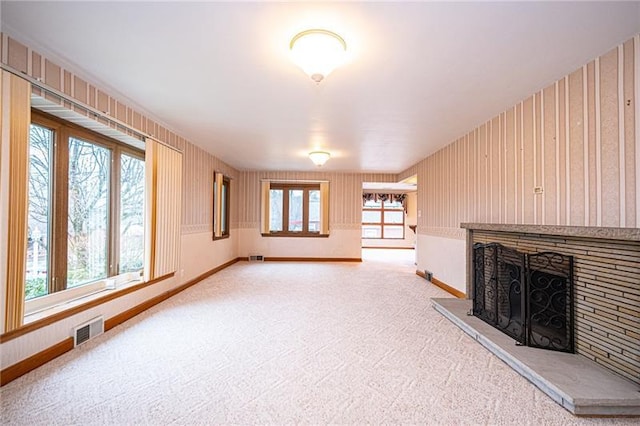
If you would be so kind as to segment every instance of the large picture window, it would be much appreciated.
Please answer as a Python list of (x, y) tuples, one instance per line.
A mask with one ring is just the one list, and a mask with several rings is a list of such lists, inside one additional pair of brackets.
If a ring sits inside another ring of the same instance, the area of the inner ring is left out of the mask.
[(91, 283), (127, 272), (136, 272), (142, 269), (144, 257), (144, 153), (69, 123), (33, 111), (29, 143), (29, 167), (28, 238), (25, 299), (32, 299)]
[(385, 201), (378, 199), (377, 201), (372, 199), (365, 202), (363, 207), (362, 216), (362, 238), (367, 239), (404, 239), (404, 227), (405, 212), (401, 201), (389, 200)]

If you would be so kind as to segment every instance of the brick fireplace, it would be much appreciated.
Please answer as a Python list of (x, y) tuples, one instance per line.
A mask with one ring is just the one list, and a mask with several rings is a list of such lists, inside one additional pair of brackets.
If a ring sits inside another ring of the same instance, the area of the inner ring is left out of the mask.
[(574, 257), (574, 284), (573, 293), (575, 309), (574, 328), (576, 353), (594, 361), (613, 372), (640, 385), (640, 228), (607, 228), (464, 223), (460, 226), (467, 229), (467, 295), (473, 295), (473, 273), (472, 266), (473, 245), (479, 243), (498, 243), (525, 253), (537, 253), (551, 251)]

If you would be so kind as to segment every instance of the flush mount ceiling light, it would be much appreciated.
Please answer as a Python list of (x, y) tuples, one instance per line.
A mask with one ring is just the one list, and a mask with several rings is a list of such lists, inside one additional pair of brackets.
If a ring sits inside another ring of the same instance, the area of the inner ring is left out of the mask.
[(337, 67), (344, 62), (346, 51), (346, 44), (343, 38), (334, 32), (322, 29), (311, 29), (299, 33), (290, 41), (290, 48), (294, 62), (317, 83), (321, 81)]
[(310, 159), (315, 165), (319, 167), (325, 164), (326, 162), (330, 157), (330, 153), (325, 151), (313, 151), (308, 154)]

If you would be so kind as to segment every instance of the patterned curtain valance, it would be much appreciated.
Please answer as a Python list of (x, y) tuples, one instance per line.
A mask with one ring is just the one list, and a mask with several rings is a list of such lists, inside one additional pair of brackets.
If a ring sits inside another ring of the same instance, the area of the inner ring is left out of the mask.
[(402, 203), (403, 207), (406, 213), (407, 208), (406, 203), (406, 194), (401, 193), (397, 194), (391, 193), (363, 193), (363, 205), (368, 201), (372, 201), (376, 202), (380, 201), (384, 202), (387, 201), (398, 202)]

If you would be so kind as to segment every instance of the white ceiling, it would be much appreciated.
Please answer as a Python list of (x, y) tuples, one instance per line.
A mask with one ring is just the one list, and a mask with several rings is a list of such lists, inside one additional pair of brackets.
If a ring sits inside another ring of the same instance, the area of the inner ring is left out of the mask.
[[(333, 154), (323, 171), (370, 171), (398, 173), (504, 110), (640, 31), (640, 2), (526, 3), (342, 3), (90, 2), (1, 2), (2, 30), (24, 42), (153, 117), (181, 135), (239, 169), (280, 170), (315, 170), (306, 153), (318, 147)], [(317, 85), (288, 59), (288, 43), (301, 30), (318, 27), (338, 32), (347, 42), (350, 60)]]

